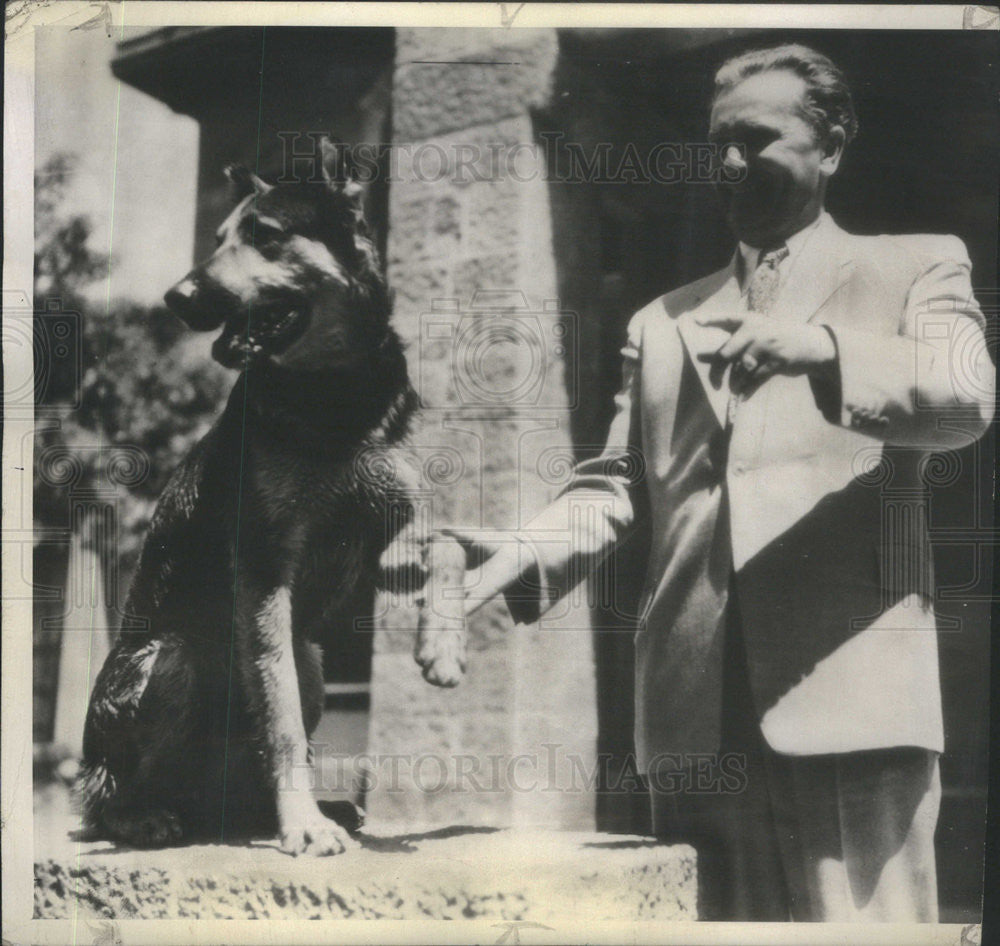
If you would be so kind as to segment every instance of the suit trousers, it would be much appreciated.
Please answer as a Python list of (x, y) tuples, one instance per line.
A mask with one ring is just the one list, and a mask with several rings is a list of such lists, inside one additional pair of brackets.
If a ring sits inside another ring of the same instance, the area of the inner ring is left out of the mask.
[(727, 614), (723, 689), (724, 715), (719, 767), (731, 776), (723, 781), (699, 779), (694, 766), (704, 767), (704, 760), (688, 760), (685, 779), (649, 777), (654, 833), (665, 842), (691, 844), (697, 852), (699, 919), (735, 921), (936, 922), (938, 909), (934, 841), (940, 798), (938, 753), (910, 746), (834, 754), (795, 757), (776, 753), (765, 744), (751, 696), (736, 593), (732, 583)]

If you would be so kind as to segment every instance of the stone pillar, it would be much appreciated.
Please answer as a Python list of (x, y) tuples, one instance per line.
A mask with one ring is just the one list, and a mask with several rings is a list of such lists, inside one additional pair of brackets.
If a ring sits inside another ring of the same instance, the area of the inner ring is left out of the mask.
[[(413, 443), (422, 469), (424, 514), (434, 527), (516, 528), (541, 509), (558, 489), (540, 473), (553, 452), (571, 457), (570, 414), (576, 401), (573, 315), (559, 309), (544, 154), (536, 147), (531, 110), (547, 102), (557, 51), (554, 31), (399, 29), (393, 93), (393, 171), (390, 185), (388, 271), (396, 295), (395, 324), (407, 343), (411, 374), (425, 404)], [(592, 636), (587, 605), (565, 607), (551, 627), (514, 627), (502, 601), (487, 605), (471, 622), (468, 672), (456, 690), (442, 691), (424, 683), (412, 658), (415, 615), (412, 608), (382, 608), (374, 648), (370, 745), (373, 770), (366, 802), (371, 820), (434, 824), (469, 823), (585, 828), (594, 825), (594, 795), (587, 777), (595, 767), (596, 719)]]
[(66, 585), (66, 605), (63, 618), (55, 710), (53, 744), (59, 752), (77, 760), (82, 754), (83, 725), (94, 682), (110, 651), (111, 634), (105, 596), (105, 574), (101, 561), (115, 548), (116, 518), (113, 492), (78, 492), (73, 496), (71, 518), (72, 526)]

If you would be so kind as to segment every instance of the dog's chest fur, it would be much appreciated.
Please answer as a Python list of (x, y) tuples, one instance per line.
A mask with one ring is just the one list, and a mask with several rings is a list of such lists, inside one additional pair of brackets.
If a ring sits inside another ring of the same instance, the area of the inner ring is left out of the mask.
[(276, 430), (256, 423), (252, 413), (240, 429), (239, 486), (232, 547), (236, 550), (236, 566), (250, 570), (262, 584), (283, 584), (291, 590), (295, 633), (320, 638), (357, 616), (354, 612), (374, 595), (379, 555), (391, 537), (387, 533), (389, 496), (377, 484), (358, 476), (360, 452), (372, 449), (367, 445), (296, 437), (295, 430)]
[(385, 498), (365, 488), (351, 473), (355, 458), (349, 454), (317, 456), (283, 446), (262, 448), (251, 434), (244, 453), (240, 509), (238, 515), (240, 557), (292, 590), (294, 599), (344, 597), (365, 574), (371, 574), (371, 565), (385, 541)]

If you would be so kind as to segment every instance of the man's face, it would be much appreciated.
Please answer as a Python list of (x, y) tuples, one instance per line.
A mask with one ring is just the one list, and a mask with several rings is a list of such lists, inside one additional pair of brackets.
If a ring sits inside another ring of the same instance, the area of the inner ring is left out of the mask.
[(815, 219), (822, 207), (826, 181), (836, 171), (842, 148), (842, 133), (836, 130), (827, 141), (822, 141), (805, 117), (806, 82), (789, 70), (770, 70), (750, 76), (717, 98), (711, 111), (709, 137), (721, 148), (734, 143), (745, 147), (746, 173), (742, 181), (718, 185), (729, 225), (739, 239), (755, 247), (781, 242)]

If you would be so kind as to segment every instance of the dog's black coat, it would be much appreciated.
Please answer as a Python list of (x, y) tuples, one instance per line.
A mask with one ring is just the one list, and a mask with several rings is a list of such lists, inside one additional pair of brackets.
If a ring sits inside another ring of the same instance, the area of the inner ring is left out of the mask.
[(213, 351), (222, 362), (243, 368), (220, 419), (177, 469), (160, 497), (124, 613), (147, 621), (146, 628), (122, 632), (97, 680), (87, 717), (78, 792), (87, 824), (116, 839), (138, 845), (169, 843), (184, 837), (226, 837), (250, 831), (279, 833), (285, 850), (335, 854), (350, 842), (342, 829), (321, 817), (308, 789), (289, 782), (295, 768), (308, 765), (306, 738), (318, 722), (324, 700), (319, 642), (355, 631), (355, 619), (370, 615), (377, 586), (411, 567), (419, 571), (419, 551), (403, 559), (403, 571), (386, 573), (384, 552), (412, 511), (400, 480), (370, 474), (372, 457), (401, 443), (416, 405), (400, 340), (389, 324), (389, 300), (380, 267), (349, 186), (334, 183), (270, 186), (240, 169), (230, 173), (245, 196), (222, 228), (218, 251), (168, 294), (167, 303), (195, 328), (225, 327)]

